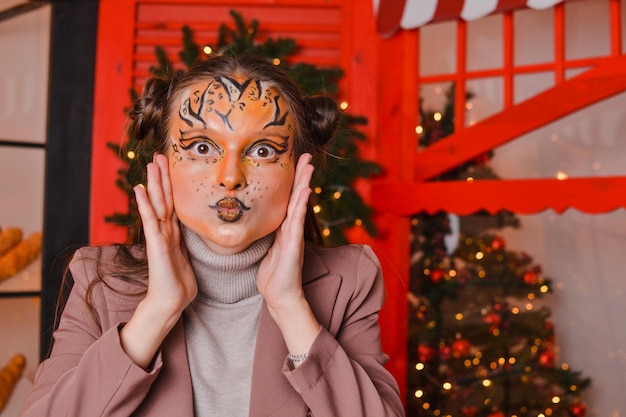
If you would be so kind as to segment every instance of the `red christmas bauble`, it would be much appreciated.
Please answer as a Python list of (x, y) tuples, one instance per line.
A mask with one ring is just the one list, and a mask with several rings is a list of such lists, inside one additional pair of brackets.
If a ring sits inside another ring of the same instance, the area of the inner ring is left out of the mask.
[(528, 271), (524, 274), (523, 279), (525, 284), (530, 286), (535, 285), (536, 285), (538, 281), (538, 276), (536, 275), (538, 274), (533, 271)]
[(446, 273), (444, 270), (440, 269), (434, 269), (430, 274), (430, 279), (432, 283), (437, 284), (441, 279), (445, 277)]
[(505, 417), (505, 416), (504, 412), (500, 411), (496, 411), (496, 412), (489, 414), (488, 417)]
[(505, 248), (505, 241), (503, 238), (499, 237), (495, 237), (492, 241), (491, 244), (491, 248), (495, 250), (504, 250)]
[(477, 411), (477, 407), (473, 405), (471, 406), (463, 406), (461, 409), (462, 412), (465, 417), (474, 417)]
[(499, 314), (495, 313), (491, 313), (486, 315), (485, 314), (484, 321), (490, 325), (491, 332), (492, 331), (496, 329), (500, 327), (501, 322), (501, 318)]
[(451, 344), (452, 354), (454, 358), (458, 358), (467, 356), (470, 352), (471, 344), (468, 340), (464, 339), (457, 339)]
[(539, 361), (540, 365), (546, 368), (551, 368), (554, 364), (555, 358), (554, 353), (551, 349), (547, 349), (543, 351), (542, 351), (540, 355), (539, 356)]
[(425, 344), (420, 344), (418, 347), (418, 357), (421, 362), (429, 362), (435, 357), (436, 351), (432, 346)]
[(585, 404), (579, 401), (576, 401), (570, 405), (569, 410), (572, 417), (584, 417), (586, 414), (586, 408)]

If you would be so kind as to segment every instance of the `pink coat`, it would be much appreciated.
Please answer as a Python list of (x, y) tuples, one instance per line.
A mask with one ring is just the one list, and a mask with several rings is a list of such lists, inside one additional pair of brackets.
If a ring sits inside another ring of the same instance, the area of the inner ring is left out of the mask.
[[(286, 359), (287, 351), (281, 334), (263, 302), (259, 319), (251, 382), (250, 417), (272, 416), (279, 417), (325, 417), (404, 416), (396, 381), (383, 366), (389, 358), (381, 351), (378, 313), (384, 300), (384, 287), (379, 263), (369, 246), (351, 245), (342, 248), (326, 249), (306, 247), (303, 283), (306, 296), (322, 328), (305, 362), (295, 370), (290, 370)], [(193, 417), (192, 387), (187, 358), (182, 320), (175, 326), (162, 345), (151, 372), (147, 372), (133, 363), (121, 348), (118, 327), (129, 319), (142, 296), (123, 295), (101, 284), (93, 288), (93, 313), (84, 301), (86, 288), (96, 275), (96, 257), (111, 258), (114, 249), (106, 247), (100, 251), (96, 248), (84, 248), (77, 251), (71, 264), (71, 272), (75, 283), (62, 316), (59, 327), (54, 334), (55, 343), (50, 358), (41, 363), (36, 374), (34, 384), (20, 415), (24, 417), (37, 416), (112, 416)], [(107, 282), (113, 282), (116, 289), (126, 294), (145, 290), (145, 285), (109, 277)]]

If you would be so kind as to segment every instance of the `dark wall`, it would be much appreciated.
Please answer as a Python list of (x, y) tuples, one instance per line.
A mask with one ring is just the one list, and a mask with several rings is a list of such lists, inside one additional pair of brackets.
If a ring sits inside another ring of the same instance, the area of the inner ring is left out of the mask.
[(98, 17), (98, 0), (50, 1), (52, 6), (47, 133), (42, 266), (41, 340), (40, 351), (42, 359), (48, 355), (55, 318), (55, 312), (65, 266), (75, 249), (89, 242), (89, 212), (92, 126), (96, 40)]

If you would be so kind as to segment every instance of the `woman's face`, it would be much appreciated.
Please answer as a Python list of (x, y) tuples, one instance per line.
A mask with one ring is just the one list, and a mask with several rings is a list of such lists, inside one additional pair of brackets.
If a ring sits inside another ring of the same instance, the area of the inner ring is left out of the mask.
[(275, 89), (253, 79), (219, 77), (193, 84), (177, 104), (170, 132), (171, 147), (168, 153), (175, 208), (178, 217), (183, 224), (198, 234), (214, 252), (225, 254), (237, 253), (245, 249), (252, 243), (277, 229), (285, 217), (295, 171), (293, 144), (295, 127), (286, 102)]

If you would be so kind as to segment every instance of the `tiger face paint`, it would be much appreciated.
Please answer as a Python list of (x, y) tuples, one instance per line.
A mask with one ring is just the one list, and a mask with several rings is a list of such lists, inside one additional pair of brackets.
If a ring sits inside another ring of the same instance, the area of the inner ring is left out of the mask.
[(294, 135), (294, 123), (287, 104), (277, 90), (263, 82), (250, 79), (218, 77), (192, 85), (182, 97), (176, 109), (170, 132), (171, 148), (168, 153), (175, 209), (182, 223), (200, 235), (213, 251), (224, 254), (240, 252), (258, 239), (276, 230), (284, 220), (295, 172), (293, 147)]

